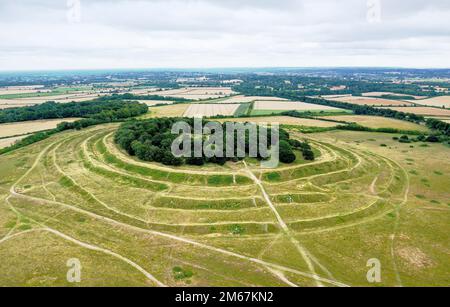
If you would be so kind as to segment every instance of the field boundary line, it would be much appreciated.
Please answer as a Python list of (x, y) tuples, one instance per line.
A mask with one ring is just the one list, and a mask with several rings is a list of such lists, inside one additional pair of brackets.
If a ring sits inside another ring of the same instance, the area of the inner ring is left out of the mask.
[(133, 261), (119, 254), (104, 248), (86, 243), (78, 240), (67, 235), (63, 233), (53, 229), (46, 226), (43, 230), (51, 233), (64, 239), (80, 246), (87, 249), (104, 253), (119, 259), (127, 263), (136, 269), (143, 274), (150, 280), (157, 284), (160, 287), (166, 287), (166, 285), (161, 282), (143, 268)]
[(255, 183), (259, 186), (262, 193), (267, 203), (272, 210), (276, 217), (278, 222), (282, 229), (287, 235), (289, 239), (294, 245), (297, 249), (306, 263), (316, 282), (317, 286), (322, 287), (323, 285), (319, 279), (317, 278), (318, 276), (315, 271), (314, 267), (308, 255), (308, 253), (302, 245), (290, 234), (290, 230), (273, 204), (263, 186), (261, 180), (258, 179), (248, 167), (246, 162), (243, 161), (245, 167), (247, 171)]

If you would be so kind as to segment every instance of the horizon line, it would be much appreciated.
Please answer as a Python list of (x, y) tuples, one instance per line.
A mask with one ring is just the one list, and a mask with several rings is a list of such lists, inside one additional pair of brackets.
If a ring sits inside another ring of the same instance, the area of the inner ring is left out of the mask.
[(191, 72), (213, 70), (250, 70), (273, 69), (376, 69), (405, 70), (409, 69), (418, 70), (450, 70), (450, 67), (416, 67), (394, 66), (253, 66), (255, 67), (250, 66), (222, 67), (219, 66), (215, 67), (156, 67), (138, 68), (134, 67), (126, 68), (72, 68), (50, 69), (30, 69), (8, 70), (0, 70), (0, 73), (20, 73), (43, 72), (65, 72), (88, 71), (189, 71)]

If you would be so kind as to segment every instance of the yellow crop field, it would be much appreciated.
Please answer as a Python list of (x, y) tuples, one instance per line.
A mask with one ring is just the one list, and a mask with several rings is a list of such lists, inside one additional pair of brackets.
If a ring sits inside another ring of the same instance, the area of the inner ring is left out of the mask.
[(191, 104), (184, 114), (185, 117), (209, 117), (213, 116), (222, 115), (226, 116), (233, 115), (239, 107), (239, 104)]
[(437, 96), (439, 97), (435, 97), (427, 99), (413, 101), (409, 101), (421, 105), (428, 106), (432, 106), (441, 107), (450, 108), (450, 96)]
[(416, 114), (416, 115), (431, 116), (450, 116), (450, 110), (448, 109), (444, 109), (429, 107), (392, 107), (390, 109), (402, 112)]
[(356, 123), (363, 126), (376, 129), (379, 128), (393, 128), (401, 130), (427, 131), (429, 131), (427, 127), (413, 123), (405, 121), (383, 117), (375, 116), (353, 115), (344, 115), (340, 116), (328, 116), (324, 118), (331, 119), (339, 121), (343, 121), (347, 122)]
[(237, 95), (239, 96), (235, 96), (220, 102), (223, 103), (248, 103), (256, 101), (266, 101), (264, 100), (273, 101), (287, 101), (287, 99), (280, 98), (276, 97), (254, 96), (251, 96)]
[(170, 105), (154, 107), (150, 107), (149, 110), (149, 114), (143, 116), (142, 118), (146, 118), (173, 117), (182, 117), (190, 105), (191, 104), (176, 104), (174, 105)]
[(416, 99), (420, 99), (427, 98), (424, 96), (417, 96), (404, 94), (400, 94), (391, 92), (366, 92), (368, 93), (363, 93), (362, 96), (367, 97), (380, 97), (385, 95), (396, 96), (408, 96), (413, 97)]
[(20, 122), (16, 123), (0, 124), (0, 138), (4, 137), (21, 135), (28, 134), (39, 131), (54, 129), (59, 123), (64, 122), (72, 122), (78, 120), (77, 118), (67, 118), (65, 119), (44, 120), (34, 121)]
[(284, 101), (256, 101), (254, 107), (255, 110), (283, 110), (290, 111), (288, 110), (311, 111), (337, 111), (342, 110), (337, 108), (319, 105), (306, 103), (302, 102)]
[(235, 94), (230, 87), (200, 87), (198, 88), (193, 87), (189, 88), (186, 88), (169, 90), (152, 92), (153, 95), (158, 95), (168, 97), (198, 100), (215, 99), (229, 96)]
[(92, 100), (97, 98), (101, 96), (110, 95), (108, 94), (86, 94), (82, 93), (80, 94), (74, 94), (53, 96), (31, 97), (27, 98), (5, 99), (0, 99), (0, 108), (4, 109), (7, 108), (17, 107), (30, 106), (44, 103), (50, 101), (54, 101), (59, 103), (80, 102)]
[[(246, 123), (247, 122), (259, 124), (264, 123), (269, 123), (267, 124), (276, 123), (283, 125), (303, 126), (308, 127), (321, 127), (325, 128), (330, 127), (334, 127), (339, 124), (327, 121), (310, 119), (302, 118), (297, 118), (286, 116), (270, 116), (268, 117), (260, 117), (238, 118), (233, 118), (232, 121), (235, 122), (242, 122)], [(230, 120), (222, 119), (218, 122), (225, 122)]]
[(349, 103), (358, 105), (377, 106), (408, 106), (412, 105), (412, 103), (407, 101), (393, 100), (386, 99), (380, 98), (365, 97), (357, 96), (346, 96), (344, 97), (339, 97), (331, 99), (332, 100), (336, 101)]

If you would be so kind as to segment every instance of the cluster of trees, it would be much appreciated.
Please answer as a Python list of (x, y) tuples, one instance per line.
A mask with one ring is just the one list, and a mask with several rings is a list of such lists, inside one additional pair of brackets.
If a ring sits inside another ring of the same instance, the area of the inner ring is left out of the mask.
[[(209, 158), (203, 152), (201, 157), (195, 157), (194, 152), (194, 139), (200, 136), (193, 134), (186, 136), (191, 139), (190, 157), (175, 157), (172, 152), (172, 145), (179, 136), (171, 133), (172, 128), (174, 124), (180, 121), (186, 122), (190, 127), (194, 127), (194, 119), (180, 118), (163, 118), (141, 121), (132, 121), (124, 123), (117, 131), (115, 137), (115, 142), (124, 149), (131, 155), (136, 156), (140, 159), (145, 161), (162, 163), (166, 165), (179, 166), (184, 164), (201, 166), (207, 163), (213, 163), (222, 165), (229, 161), (238, 161), (244, 158), (237, 158), (238, 141), (237, 130), (234, 131), (234, 143), (235, 157), (227, 157), (226, 152), (226, 146), (224, 145), (222, 158), (216, 156)], [(308, 159), (314, 159), (314, 155), (309, 145), (296, 141), (291, 140), (289, 134), (281, 128), (279, 132), (280, 161), (284, 163), (292, 163), (297, 159), (293, 149), (302, 150)], [(259, 147), (260, 144), (250, 144), (250, 132), (248, 128), (245, 131), (245, 153), (249, 154), (251, 145)], [(223, 145), (229, 139), (226, 132), (226, 124), (221, 124), (223, 135)], [(267, 140), (267, 144), (271, 144), (271, 132), (268, 128)], [(257, 135), (257, 139), (260, 140), (260, 127), (256, 126)], [(258, 159), (264, 159), (258, 149)], [(208, 137), (202, 136), (203, 143)]]
[(440, 120), (429, 118), (428, 120), (427, 118), (426, 125), (431, 129), (441, 131), (444, 135), (449, 136), (450, 136), (450, 123), (444, 122)]
[(384, 133), (392, 133), (390, 134), (399, 133), (413, 135), (419, 135), (424, 134), (420, 131), (408, 130), (402, 130), (394, 128), (371, 128), (363, 126), (360, 125), (355, 123), (351, 123), (351, 124), (337, 126), (336, 129), (342, 130), (355, 131), (373, 132)]
[(406, 135), (402, 135), (401, 137), (393, 137), (393, 139), (398, 141), (401, 143), (408, 143), (423, 142), (434, 143), (438, 143), (442, 141), (440, 137), (435, 135), (430, 135), (428, 136), (424, 135), (420, 135), (415, 138), (412, 138)]
[(90, 118), (90, 119), (104, 122), (133, 117), (144, 114), (148, 111), (148, 107), (144, 104), (134, 101), (129, 102), (120, 100), (97, 99), (92, 101), (67, 103), (63, 104), (54, 102), (49, 102), (33, 106), (0, 110), (0, 123), (6, 123), (35, 120), (75, 117)]
[(184, 161), (180, 158), (173, 156), (171, 152), (171, 145), (178, 136), (171, 134), (171, 129), (176, 120), (168, 118), (142, 121), (133, 121), (124, 123), (118, 130), (115, 135), (115, 142), (124, 149), (131, 155), (136, 156), (141, 160), (148, 161), (160, 162), (166, 165), (182, 165)]
[(310, 161), (314, 161), (315, 159), (315, 155), (309, 143), (305, 142), (301, 142), (297, 140), (293, 139), (291, 139), (290, 141), (289, 139), (289, 144), (294, 148), (301, 151), (303, 156), (305, 160)]

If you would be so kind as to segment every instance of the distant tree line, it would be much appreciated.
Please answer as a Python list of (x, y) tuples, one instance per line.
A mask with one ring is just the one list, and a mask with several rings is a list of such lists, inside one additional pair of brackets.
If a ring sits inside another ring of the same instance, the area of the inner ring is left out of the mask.
[[(421, 85), (427, 85), (427, 82), (413, 83), (394, 83), (379, 77), (374, 79), (368, 76), (356, 79), (332, 78), (334, 77), (305, 76), (285, 75), (287, 74), (265, 76), (253, 74), (249, 74), (239, 77), (246, 82), (234, 86), (233, 90), (242, 93), (250, 96), (259, 95), (273, 96), (275, 92), (279, 91), (286, 92), (302, 96), (336, 95), (343, 94), (351, 94), (355, 96), (360, 96), (364, 93), (371, 92), (390, 92), (403, 95), (414, 100), (413, 96), (426, 96), (430, 97), (444, 95), (443, 93), (436, 92), (430, 87), (425, 92)], [(333, 90), (330, 88), (345, 85), (345, 89)], [(439, 85), (445, 87), (450, 86), (449, 83), (439, 83)]]
[[(207, 163), (211, 163), (223, 165), (228, 161), (232, 161), (236, 162), (244, 158), (226, 158), (225, 146), (223, 156), (207, 158), (203, 152), (202, 157), (195, 157), (194, 152), (194, 147), (190, 148), (191, 153), (190, 157), (175, 157), (172, 153), (171, 147), (173, 143), (179, 136), (171, 133), (172, 126), (177, 122), (182, 121), (186, 122), (189, 126), (194, 127), (194, 120), (186, 118), (162, 118), (142, 121), (132, 121), (124, 123), (118, 130), (115, 135), (115, 142), (124, 149), (131, 155), (136, 156), (140, 159), (145, 161), (162, 163), (166, 165), (179, 166), (184, 164), (201, 166)], [(292, 163), (297, 159), (293, 149), (301, 150), (307, 160), (314, 160), (314, 154), (308, 144), (297, 141), (291, 140), (288, 132), (280, 128), (280, 137), (279, 141), (280, 153), (280, 161), (284, 163)], [(246, 129), (245, 142), (245, 148), (247, 154), (250, 148), (250, 133)], [(225, 145), (228, 137), (226, 133), (225, 122), (222, 126), (224, 132), (223, 139)], [(235, 130), (234, 143), (234, 147), (237, 151), (237, 139)], [(189, 136), (192, 140), (191, 144), (193, 145), (196, 136), (193, 134)], [(269, 145), (271, 140), (270, 128), (267, 138)], [(258, 141), (259, 139), (260, 127), (257, 125)], [(263, 160), (258, 151), (258, 159)]]
[(76, 117), (88, 118), (98, 120), (109, 121), (133, 117), (144, 114), (148, 111), (148, 107), (144, 104), (134, 101), (129, 102), (120, 100), (113, 100), (100, 99), (92, 101), (63, 103), (49, 102), (33, 106), (0, 110), (0, 123), (7, 123), (24, 121)]

